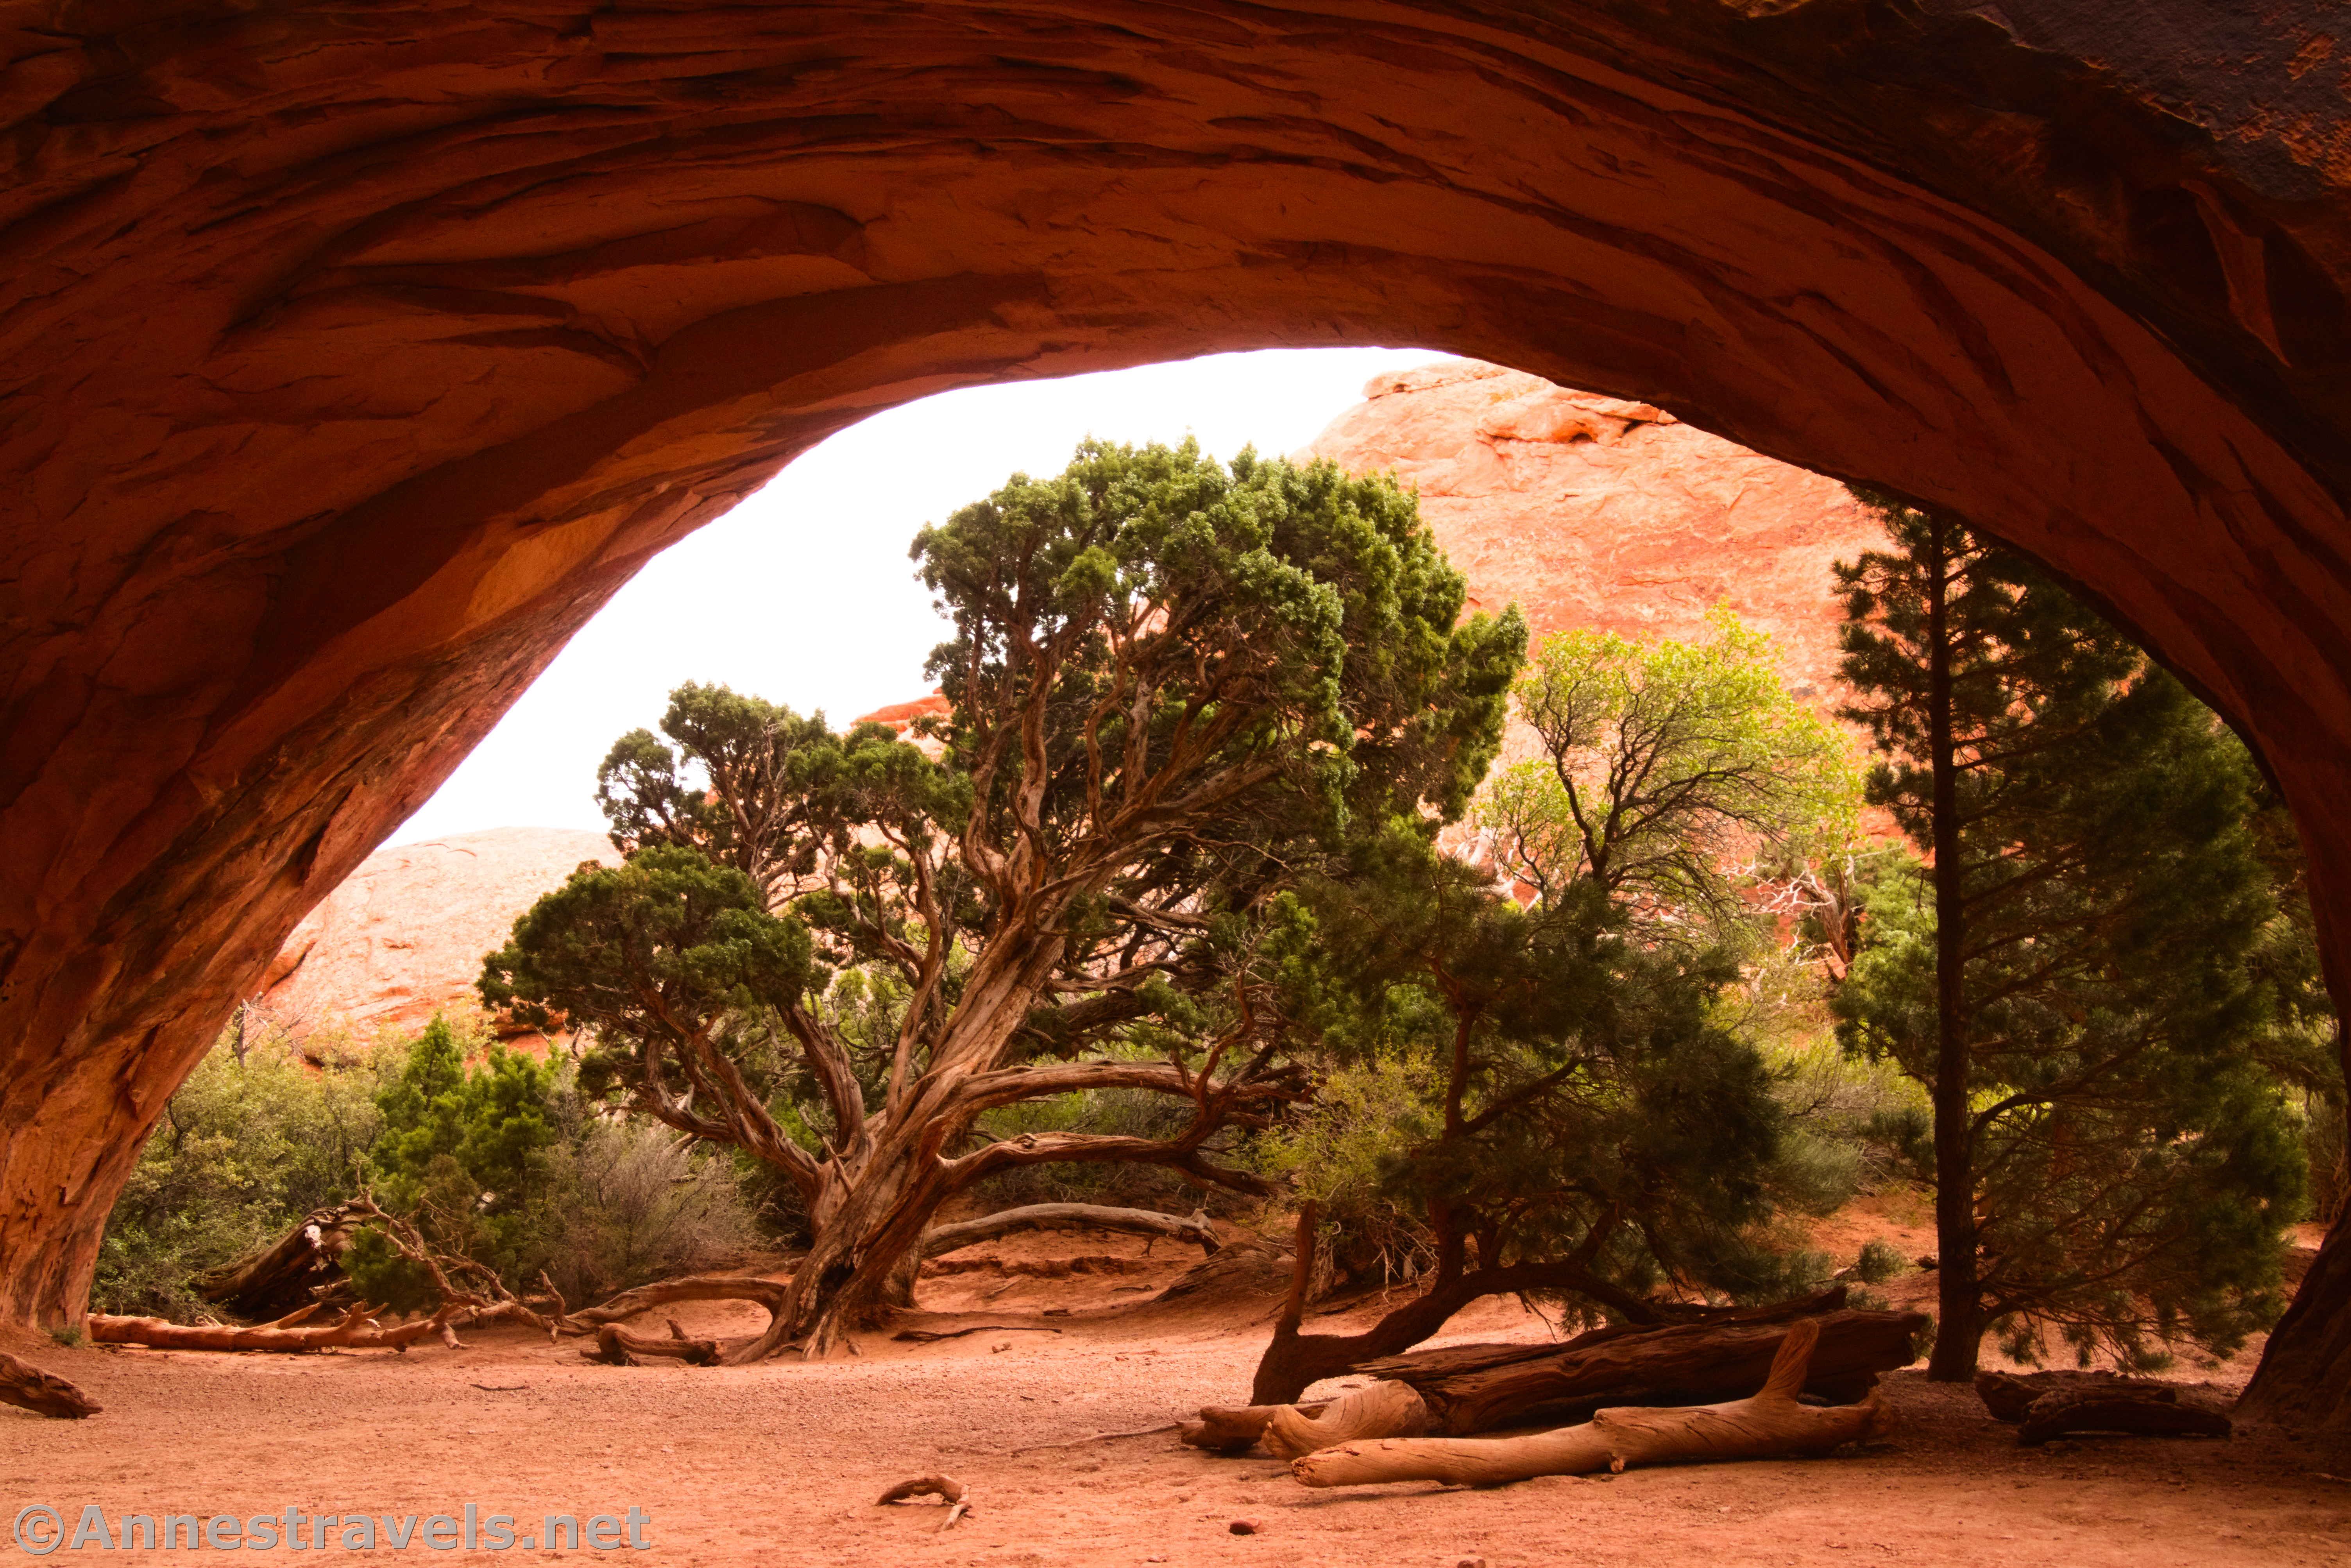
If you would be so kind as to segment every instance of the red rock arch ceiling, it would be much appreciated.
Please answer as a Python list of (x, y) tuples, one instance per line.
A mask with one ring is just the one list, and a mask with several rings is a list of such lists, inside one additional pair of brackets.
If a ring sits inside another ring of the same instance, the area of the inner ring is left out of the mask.
[(1599, 0), (1537, 5), (1329, 0), (590, 5), (568, 0), (312, 5), (1, 0), (0, 466), (10, 518), (0, 554), (0, 1319), (53, 1318), (78, 1307), (104, 1215), (141, 1132), (287, 928), (435, 784), (564, 639), (634, 567), (826, 433), (883, 404), (957, 384), (1254, 345), (1417, 341), (1649, 402), (1775, 455), (1958, 507), (2094, 589), (2260, 741), (2304, 817), (2339, 960), (2351, 929), (2351, 563), (2345, 69), (2316, 0), (2221, 9), (2193, 0)]

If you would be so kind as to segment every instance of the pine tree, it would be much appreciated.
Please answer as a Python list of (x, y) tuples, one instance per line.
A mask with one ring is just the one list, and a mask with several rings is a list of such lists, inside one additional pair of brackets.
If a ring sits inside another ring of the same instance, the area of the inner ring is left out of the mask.
[(1914, 1151), (1936, 1189), (1940, 1312), (1930, 1376), (1951, 1381), (1972, 1375), (1981, 1335), (1997, 1329), (2013, 1353), (2037, 1355), (2053, 1328), (2085, 1355), (2101, 1345), (2129, 1361), (2152, 1354), (2148, 1334), (2228, 1348), (2276, 1312), (2280, 1230), (2301, 1199), (2301, 1170), (2277, 1088), (2260, 1065), (2280, 998), (2256, 958), (2277, 904), (2253, 832), (2252, 770), (2241, 745), (2167, 673), (2028, 561), (1978, 538), (1956, 519), (1857, 491), (1882, 517), (1896, 548), (1837, 568), (1846, 601), (1844, 677), (1859, 695), (1846, 716), (1868, 726), (1882, 757), (1868, 786), (1928, 861), (1883, 879), (1868, 904), (1864, 948), (1833, 1000), (1848, 1046), (1893, 1060), (1930, 1092), (1932, 1148)]

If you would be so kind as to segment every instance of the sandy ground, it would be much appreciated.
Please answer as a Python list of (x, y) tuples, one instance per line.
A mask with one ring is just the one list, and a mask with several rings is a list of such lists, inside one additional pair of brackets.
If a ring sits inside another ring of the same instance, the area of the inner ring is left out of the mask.
[[(1270, 1301), (1176, 1312), (1134, 1305), (1188, 1260), (1165, 1244), (1055, 1239), (1005, 1249), (1019, 1273), (990, 1266), (925, 1281), (925, 1305), (985, 1312), (909, 1319), (925, 1326), (1022, 1325), (922, 1347), (867, 1336), (857, 1357), (740, 1369), (601, 1368), (518, 1330), (474, 1333), (466, 1349), (277, 1357), (17, 1346), (108, 1406), (87, 1423), (51, 1422), (0, 1406), (0, 1531), (28, 1503), (53, 1505), (71, 1527), (91, 1501), (107, 1513), (459, 1515), (469, 1501), (535, 1535), (543, 1514), (646, 1511), (649, 1549), (340, 1553), (468, 1563), (549, 1556), (686, 1564), (1032, 1564), (1402, 1565), (1636, 1564), (1643, 1568), (1796, 1564), (2351, 1564), (2351, 1449), (2253, 1430), (2226, 1443), (2095, 1439), (2021, 1451), (1968, 1393), (1898, 1374), (1889, 1387), (1902, 1424), (1887, 1443), (1827, 1459), (1667, 1469), (1470, 1491), (1424, 1484), (1309, 1491), (1270, 1458), (1212, 1458), (1158, 1434), (1015, 1457), (1015, 1448), (1167, 1423), (1203, 1402), (1238, 1402), (1264, 1335)], [(977, 1513), (943, 1534), (937, 1506), (872, 1506), (890, 1481), (943, 1470), (974, 1488)], [(1446, 1339), (1544, 1338), (1546, 1326), (1512, 1305), (1488, 1304)], [(750, 1332), (758, 1315), (719, 1305), (683, 1317), (690, 1331)], [(2243, 1370), (2235, 1364), (2195, 1375), (2226, 1388)], [(107, 1562), (187, 1555), (114, 1551)]]

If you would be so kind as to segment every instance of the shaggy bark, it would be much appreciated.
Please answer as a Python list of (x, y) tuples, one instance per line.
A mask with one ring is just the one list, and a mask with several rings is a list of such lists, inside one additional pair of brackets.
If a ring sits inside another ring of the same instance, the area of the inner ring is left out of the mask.
[(2116, 1391), (2104, 1393), (2085, 1391), (2052, 1391), (2034, 1401), (2020, 1427), (2017, 1443), (2022, 1447), (2036, 1447), (2065, 1434), (2083, 1432), (2116, 1433), (2163, 1437), (2229, 1437), (2233, 1428), (2230, 1418), (2222, 1413), (2179, 1402), (2176, 1396), (2158, 1396)]
[(319, 1208), (306, 1216), (272, 1246), (197, 1276), (195, 1282), (200, 1295), (233, 1312), (248, 1318), (275, 1318), (316, 1299), (320, 1290), (342, 1280), (341, 1259), (365, 1218), (359, 1205), (346, 1204)]
[(1402, 1438), (1345, 1443), (1293, 1459), (1292, 1473), (1305, 1486), (1324, 1487), (1428, 1479), (1463, 1485), (1494, 1485), (1545, 1475), (1579, 1474), (1680, 1460), (1703, 1461), (1825, 1453), (1839, 1446), (1877, 1434), (1884, 1417), (1876, 1389), (1859, 1405), (1820, 1409), (1799, 1402), (1820, 1324), (1807, 1319), (1787, 1328), (1761, 1389), (1749, 1398), (1688, 1408), (1613, 1408), (1602, 1410), (1588, 1424), (1514, 1438)]
[(1466, 1346), (1364, 1363), (1358, 1372), (1406, 1383), (1423, 1395), (1437, 1430), (1457, 1435), (1489, 1431), (1521, 1422), (1536, 1411), (1560, 1417), (1616, 1404), (1706, 1403), (1754, 1386), (1765, 1376), (1775, 1353), (1798, 1326), (1817, 1334), (1816, 1347), (1808, 1354), (1808, 1393), (1840, 1402), (1860, 1398), (1882, 1373), (1912, 1363), (1916, 1336), (1927, 1324), (1923, 1314), (1838, 1311), (1797, 1318), (1792, 1325), (1749, 1322), (1679, 1324), (1653, 1329), (1604, 1328), (1559, 1345)]
[(36, 1367), (13, 1355), (0, 1352), (0, 1401), (52, 1418), (86, 1418), (104, 1408), (68, 1381)]

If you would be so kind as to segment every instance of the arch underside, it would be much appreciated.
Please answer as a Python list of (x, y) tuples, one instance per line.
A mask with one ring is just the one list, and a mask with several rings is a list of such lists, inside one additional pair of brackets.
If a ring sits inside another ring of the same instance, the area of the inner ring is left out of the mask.
[[(71, 8), (0, 5), (12, 179), (0, 202), (0, 471), (14, 499), (0, 562), (0, 1319), (49, 1320), (78, 1310), (107, 1207), (162, 1103), (292, 925), (434, 788), (582, 621), (642, 563), (831, 431), (893, 402), (956, 386), (1265, 345), (1420, 343), (1647, 402), (1775, 456), (1953, 507), (2085, 585), (2231, 717), (2264, 753), (2304, 824), (2330, 956), (2351, 929), (2351, 584), (2341, 93), (2314, 101), (2292, 5), (2222, 90), (2140, 37), (2086, 64), (2067, 40), (2116, 8), (2046, 2), (2010, 31), (1949, 4), (1246, 5), (817, 5), (599, 9), (549, 4), (246, 14), (203, 4), (84, 34)], [(2130, 8), (2134, 28), (2171, 18), (2189, 60), (2199, 8), (2166, 0)]]

